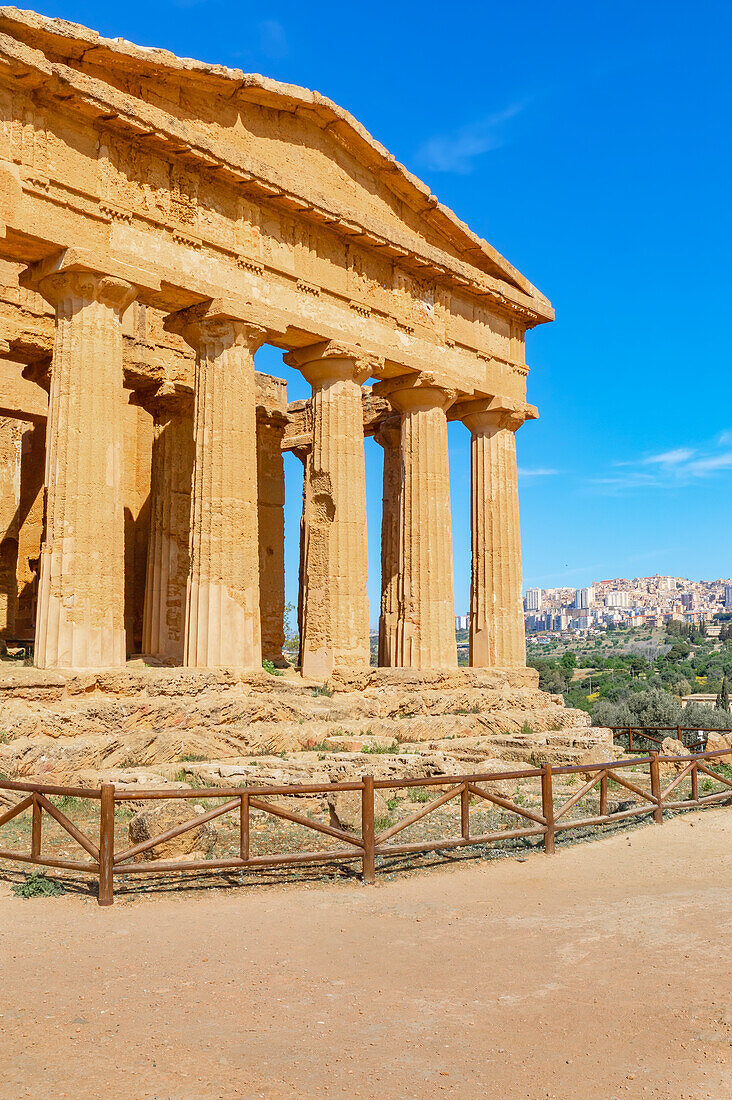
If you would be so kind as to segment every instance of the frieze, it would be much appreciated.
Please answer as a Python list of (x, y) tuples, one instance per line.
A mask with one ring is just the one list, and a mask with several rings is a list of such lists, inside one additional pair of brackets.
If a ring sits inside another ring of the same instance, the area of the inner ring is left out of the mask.
[[(98, 140), (98, 195), (83, 197), (66, 189), (62, 194), (53, 180), (47, 185), (41, 173), (29, 172), (25, 185), (45, 197), (109, 221), (132, 225), (136, 217), (164, 228), (176, 243), (199, 251), (211, 248), (229, 255), (239, 268), (261, 277), (267, 269), (294, 277), (298, 291), (318, 298), (325, 292), (346, 300), (350, 309), (366, 319), (377, 310), (382, 319), (395, 316), (397, 330), (411, 337), (417, 333), (437, 345), (456, 340), (466, 346), (494, 345), (495, 311), (473, 301), (467, 318), (465, 306), (444, 283), (433, 280), (424, 264), (421, 277), (405, 270), (400, 263), (355, 244), (365, 235), (356, 224), (341, 218), (336, 229), (333, 223), (315, 226), (302, 221), (303, 217), (237, 193), (227, 180), (209, 178), (187, 162), (168, 163), (156, 150), (142, 150), (124, 138), (101, 127)], [(344, 226), (351, 235), (348, 243), (339, 235)], [(470, 293), (475, 289), (467, 279), (461, 280)], [(475, 320), (485, 332), (476, 331)], [(517, 325), (523, 339), (523, 323)]]

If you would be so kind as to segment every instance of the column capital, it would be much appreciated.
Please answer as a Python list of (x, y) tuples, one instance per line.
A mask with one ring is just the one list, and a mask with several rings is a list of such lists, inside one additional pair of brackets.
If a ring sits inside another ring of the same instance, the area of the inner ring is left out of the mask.
[(176, 416), (193, 416), (194, 408), (194, 393), (192, 389), (175, 382), (166, 382), (154, 387), (136, 390), (131, 394), (129, 403), (143, 408), (158, 422), (164, 422)]
[(514, 432), (527, 420), (539, 418), (536, 406), (511, 400), (503, 397), (496, 396), (491, 398), (478, 398), (459, 402), (453, 409), (453, 419), (460, 419), (472, 433), (508, 429)]
[(161, 283), (158, 277), (147, 271), (117, 260), (106, 254), (97, 254), (88, 249), (74, 247), (65, 249), (28, 267), (20, 276), (19, 281), (21, 286), (39, 293), (56, 307), (69, 295), (86, 301), (98, 301), (122, 313), (141, 291), (159, 292)]
[(303, 446), (293, 447), (290, 453), (294, 454), (303, 464), (304, 467), (307, 463), (308, 459), (312, 452), (312, 445), (310, 444)]
[(383, 360), (359, 348), (335, 341), (324, 341), (291, 351), (283, 358), (287, 364), (298, 369), (313, 387), (318, 388), (340, 380), (351, 380), (360, 385), (368, 378), (380, 372), (383, 366)]
[(390, 447), (397, 448), (400, 446), (401, 434), (401, 416), (398, 414), (394, 414), (382, 420), (374, 434), (374, 438), (377, 443), (384, 448)]
[(402, 376), (376, 383), (373, 388), (374, 393), (387, 399), (401, 413), (439, 408), (446, 412), (454, 403), (457, 397), (457, 391), (439, 384), (431, 371), (418, 374)]
[(187, 308), (167, 316), (164, 323), (165, 330), (178, 334), (192, 347), (198, 351), (207, 340), (220, 340), (227, 346), (245, 346), (252, 354), (267, 341), (267, 330), (245, 319), (246, 305), (229, 298), (216, 298)]
[(72, 310), (86, 304), (96, 301), (116, 311), (120, 316), (137, 296), (137, 288), (128, 282), (91, 271), (65, 271), (47, 275), (37, 281), (34, 288), (43, 297), (58, 311)]

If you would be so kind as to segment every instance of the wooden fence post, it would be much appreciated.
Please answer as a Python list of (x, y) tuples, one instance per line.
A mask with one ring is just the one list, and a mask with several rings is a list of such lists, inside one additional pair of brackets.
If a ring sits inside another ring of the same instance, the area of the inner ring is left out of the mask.
[(464, 783), (461, 790), (461, 830), (463, 839), (467, 841), (470, 835), (470, 821), (469, 816), (470, 798), (470, 794), (467, 783)]
[(633, 731), (630, 727), (628, 731), (629, 735), (629, 746), (628, 750), (630, 754), (633, 750)]
[(694, 802), (698, 801), (698, 765), (696, 761), (692, 764), (691, 779), (691, 797)]
[(34, 794), (32, 809), (32, 821), (31, 854), (33, 858), (39, 858), (41, 850), (42, 828), (42, 812), (41, 807), (37, 800), (37, 798)]
[(606, 771), (602, 776), (600, 786), (600, 816), (606, 816), (608, 811), (607, 809), (608, 777)]
[(249, 817), (249, 792), (241, 794), (240, 801), (240, 858), (244, 861), (248, 861), (249, 857), (250, 830)]
[(554, 854), (555, 848), (554, 810), (553, 803), (552, 769), (550, 763), (544, 763), (542, 770), (541, 782), (542, 798), (542, 814), (546, 822), (546, 830), (544, 834), (544, 844), (546, 855)]
[(654, 823), (663, 824), (663, 813), (661, 801), (661, 790), (660, 773), (658, 759), (658, 752), (652, 752), (650, 765), (651, 793), (655, 801), (653, 815)]
[(101, 786), (100, 820), (99, 861), (99, 879), (98, 902), (100, 906), (112, 905), (114, 900), (113, 868), (114, 850), (114, 784), (103, 784)]
[(374, 780), (373, 775), (364, 775), (363, 779), (362, 794), (362, 827), (363, 855), (362, 861), (363, 875), (364, 884), (375, 884), (375, 835), (374, 812)]

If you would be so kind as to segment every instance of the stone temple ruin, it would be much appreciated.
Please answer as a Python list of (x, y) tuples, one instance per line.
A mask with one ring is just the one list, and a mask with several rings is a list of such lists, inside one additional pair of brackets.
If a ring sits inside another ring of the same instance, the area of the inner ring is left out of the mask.
[[(525, 757), (540, 743), (567, 755), (592, 743), (586, 719), (537, 690), (536, 673), (525, 666), (515, 433), (537, 410), (526, 401), (525, 331), (554, 317), (549, 301), (487, 243), (477, 237), (342, 109), (315, 92), (114, 40), (67, 23), (4, 7), (0, 11), (0, 635), (9, 641), (34, 637), (35, 670), (4, 665), (1, 696), (10, 742), (1, 747), (0, 767), (17, 772), (73, 770), (157, 764), (178, 759), (192, 738), (205, 757), (232, 760), (271, 748), (306, 752), (310, 741), (375, 737), (401, 717), (400, 744), (458, 741), (478, 759), (491, 754), (479, 740), (504, 734), (503, 749)], [(462, 420), (472, 453), (472, 569), (469, 671), (456, 668), (447, 419)], [(284, 450), (303, 460), (299, 619), (301, 672), (276, 679), (261, 672), (262, 659), (282, 660), (284, 596)], [(369, 669), (364, 440), (373, 434), (384, 450), (379, 669)], [(313, 387), (310, 400), (288, 404), (284, 381), (255, 372), (254, 353), (265, 343), (278, 347)], [(166, 669), (126, 665), (139, 652)], [(314, 698), (312, 685), (327, 681), (334, 696)]]

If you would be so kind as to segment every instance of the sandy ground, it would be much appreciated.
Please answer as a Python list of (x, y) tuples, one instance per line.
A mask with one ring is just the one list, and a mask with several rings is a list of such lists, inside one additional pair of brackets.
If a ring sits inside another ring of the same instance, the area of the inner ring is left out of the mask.
[(0, 881), (0, 1096), (37, 1097), (211, 1098), (344, 1096), (376, 1098), (445, 1096), (504, 1098), (732, 1098), (732, 919), (732, 810), (708, 810), (544, 856), (424, 870), (367, 888), (353, 882), (188, 892), (122, 900), (108, 910), (78, 896), (22, 901)]

